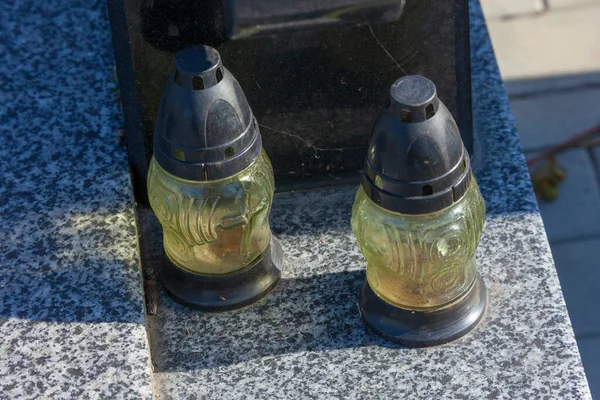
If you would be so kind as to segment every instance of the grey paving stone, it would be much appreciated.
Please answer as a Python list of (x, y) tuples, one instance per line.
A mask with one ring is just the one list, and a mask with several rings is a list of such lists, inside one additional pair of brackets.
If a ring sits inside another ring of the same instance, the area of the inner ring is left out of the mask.
[[(597, 164), (597, 166), (599, 162), (600, 164), (600, 146), (598, 146), (592, 149), (594, 156), (595, 159)], [(600, 175), (600, 168), (598, 168), (599, 173)]]
[(574, 149), (558, 155), (558, 162), (566, 171), (567, 175), (565, 181), (560, 185), (558, 198), (552, 202), (540, 201), (539, 206), (549, 240), (554, 242), (600, 234), (600, 214), (599, 210), (600, 200), (600, 192), (596, 175), (591, 158), (585, 149)]
[(512, 98), (523, 95), (538, 94), (542, 94), (565, 90), (600, 87), (600, 72), (591, 71), (587, 72), (576, 71), (571, 74), (547, 75), (535, 77), (512, 78), (504, 82), (506, 90)]
[(579, 350), (584, 364), (585, 371), (592, 394), (594, 399), (600, 399), (600, 337), (589, 337), (591, 338), (578, 339)]
[(562, 10), (558, 12), (548, 12), (538, 16), (505, 20), (489, 20), (488, 25), (498, 62), (509, 94), (538, 91), (558, 87), (569, 87), (600, 82), (600, 22), (600, 7), (585, 7)]
[(519, 99), (511, 99), (511, 106), (518, 130), (522, 148), (526, 151), (554, 145), (570, 136), (600, 123), (600, 114), (594, 111), (600, 102), (600, 88), (552, 93)]
[(486, 18), (493, 18), (538, 12), (544, 9), (544, 3), (540, 0), (481, 0), (481, 4)]
[(587, 336), (593, 334), (600, 334), (600, 314), (594, 305), (600, 304), (600, 259), (600, 239), (589, 239), (587, 240), (552, 245), (552, 251), (571, 321), (577, 337)]
[(548, 4), (550, 9), (559, 8), (564, 8), (581, 6), (588, 5), (600, 5), (600, 0), (548, 0)]

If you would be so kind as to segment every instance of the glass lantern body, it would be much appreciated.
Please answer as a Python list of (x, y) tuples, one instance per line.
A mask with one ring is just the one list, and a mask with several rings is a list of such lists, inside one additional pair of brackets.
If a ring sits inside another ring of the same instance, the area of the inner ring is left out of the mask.
[(485, 203), (473, 176), (470, 185), (463, 197), (449, 207), (429, 214), (411, 215), (392, 212), (382, 208), (369, 199), (361, 187), (357, 193), (352, 212), (352, 228), (362, 252), (367, 262), (367, 279), (370, 286), (377, 295), (389, 303), (401, 308), (412, 310), (423, 310), (440, 307), (458, 298), (469, 290), (477, 276), (475, 256), (485, 219)]
[(273, 168), (267, 155), (262, 149), (259, 157), (248, 167), (237, 174), (227, 178), (213, 181), (192, 181), (179, 178), (166, 172), (153, 157), (149, 170), (148, 187), (150, 204), (163, 228), (164, 247), (167, 255), (174, 264), (188, 272), (207, 275), (223, 275), (243, 269), (259, 258), (269, 246), (271, 235), (268, 219), (274, 192)]

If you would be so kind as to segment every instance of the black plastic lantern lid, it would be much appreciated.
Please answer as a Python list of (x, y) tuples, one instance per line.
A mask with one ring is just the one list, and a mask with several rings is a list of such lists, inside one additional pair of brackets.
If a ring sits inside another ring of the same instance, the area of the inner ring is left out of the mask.
[(421, 76), (407, 76), (397, 80), (392, 86), (390, 92), (390, 104), (380, 115), (376, 121), (372, 130), (362, 183), (362, 187), (369, 198), (385, 209), (405, 214), (424, 214), (440, 210), (451, 205), (462, 197), (468, 188), (471, 177), (471, 168), (468, 154), (465, 149), (457, 126), (450, 112), (438, 98), (435, 86), (429, 79)]
[(229, 71), (223, 67), (219, 53), (213, 48), (206, 46), (194, 46), (179, 52), (176, 56), (176, 70), (170, 77), (164, 90), (159, 109), (154, 134), (154, 155), (160, 166), (168, 172), (181, 178), (199, 181), (222, 179), (233, 175), (247, 168), (259, 155), (262, 143), (259, 129), (247, 100), (239, 84)]

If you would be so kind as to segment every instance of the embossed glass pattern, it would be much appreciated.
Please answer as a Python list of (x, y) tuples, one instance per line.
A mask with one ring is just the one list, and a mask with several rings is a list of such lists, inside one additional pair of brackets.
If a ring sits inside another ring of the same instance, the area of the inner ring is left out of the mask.
[(473, 177), (469, 188), (462, 198), (448, 208), (430, 214), (412, 215), (400, 214), (383, 209), (368, 198), (362, 188), (358, 190), (352, 212), (352, 228), (357, 238), (359, 246), (367, 261), (367, 278), (370, 286), (376, 294), (388, 302), (405, 309), (422, 310), (441, 306), (458, 298), (470, 288), (477, 276), (475, 255), (484, 223), (485, 215), (485, 202)]
[(150, 204), (163, 227), (164, 247), (167, 255), (177, 266), (190, 272), (201, 274), (226, 274), (242, 269), (250, 264), (267, 249), (271, 236), (268, 220), (274, 191), (273, 169), (270, 161), (265, 152), (261, 151), (260, 155), (248, 168), (233, 176), (219, 180), (198, 182), (179, 178), (165, 171), (153, 158), (151, 162), (148, 181)]

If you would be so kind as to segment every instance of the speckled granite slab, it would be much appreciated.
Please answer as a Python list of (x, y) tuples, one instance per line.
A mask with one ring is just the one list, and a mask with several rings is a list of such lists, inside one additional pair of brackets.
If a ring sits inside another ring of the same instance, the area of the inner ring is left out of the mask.
[(284, 279), (274, 292), (258, 303), (245, 309), (221, 314), (204, 314), (186, 309), (162, 295), (158, 316), (152, 318), (156, 388), (165, 398), (250, 399), (363, 399), (408, 398), (438, 399), (453, 398), (484, 399), (588, 399), (590, 395), (543, 226), (532, 190), (502, 83), (479, 6), (473, 1), (472, 26), (474, 118), (478, 139), (475, 158), (476, 174), (488, 207), (485, 230), (478, 253), (479, 269), (489, 289), (489, 309), (481, 324), (469, 335), (453, 343), (429, 349), (408, 349), (390, 345), (365, 329), (356, 304), (365, 266), (349, 227), (349, 222), (355, 187), (276, 195), (271, 226), (282, 242), (286, 257)]
[(130, 399), (152, 398), (152, 374), (145, 327), (136, 235), (125, 149), (117, 144), (116, 132), (120, 118), (113, 100), (113, 54), (104, 2), (71, 0), (17, 1), (0, 1), (0, 161), (0, 372), (0, 399), (7, 399)]
[[(488, 206), (487, 224), (478, 255), (480, 270), (491, 293), (488, 315), (474, 332), (454, 343), (435, 348), (412, 350), (389, 345), (365, 329), (355, 306), (365, 264), (348, 227), (355, 187), (278, 195), (273, 213), (273, 228), (285, 247), (287, 263), (284, 279), (275, 292), (251, 308), (222, 314), (203, 314), (183, 308), (162, 295), (158, 315), (152, 319), (155, 370), (154, 381), (162, 398), (284, 398), (355, 399), (380, 398), (590, 398), (553, 263), (481, 14), (476, 4), (472, 18), (474, 114), (478, 139), (476, 153), (477, 176)], [(116, 142), (117, 112), (111, 101), (112, 50), (103, 1), (85, 2), (74, 0), (36, 2), (15, 0), (0, 3), (0, 28), (6, 37), (0, 43), (0, 161), (0, 234), (0, 399), (66, 398), (151, 398), (153, 383), (145, 328), (138, 259), (125, 152)]]

